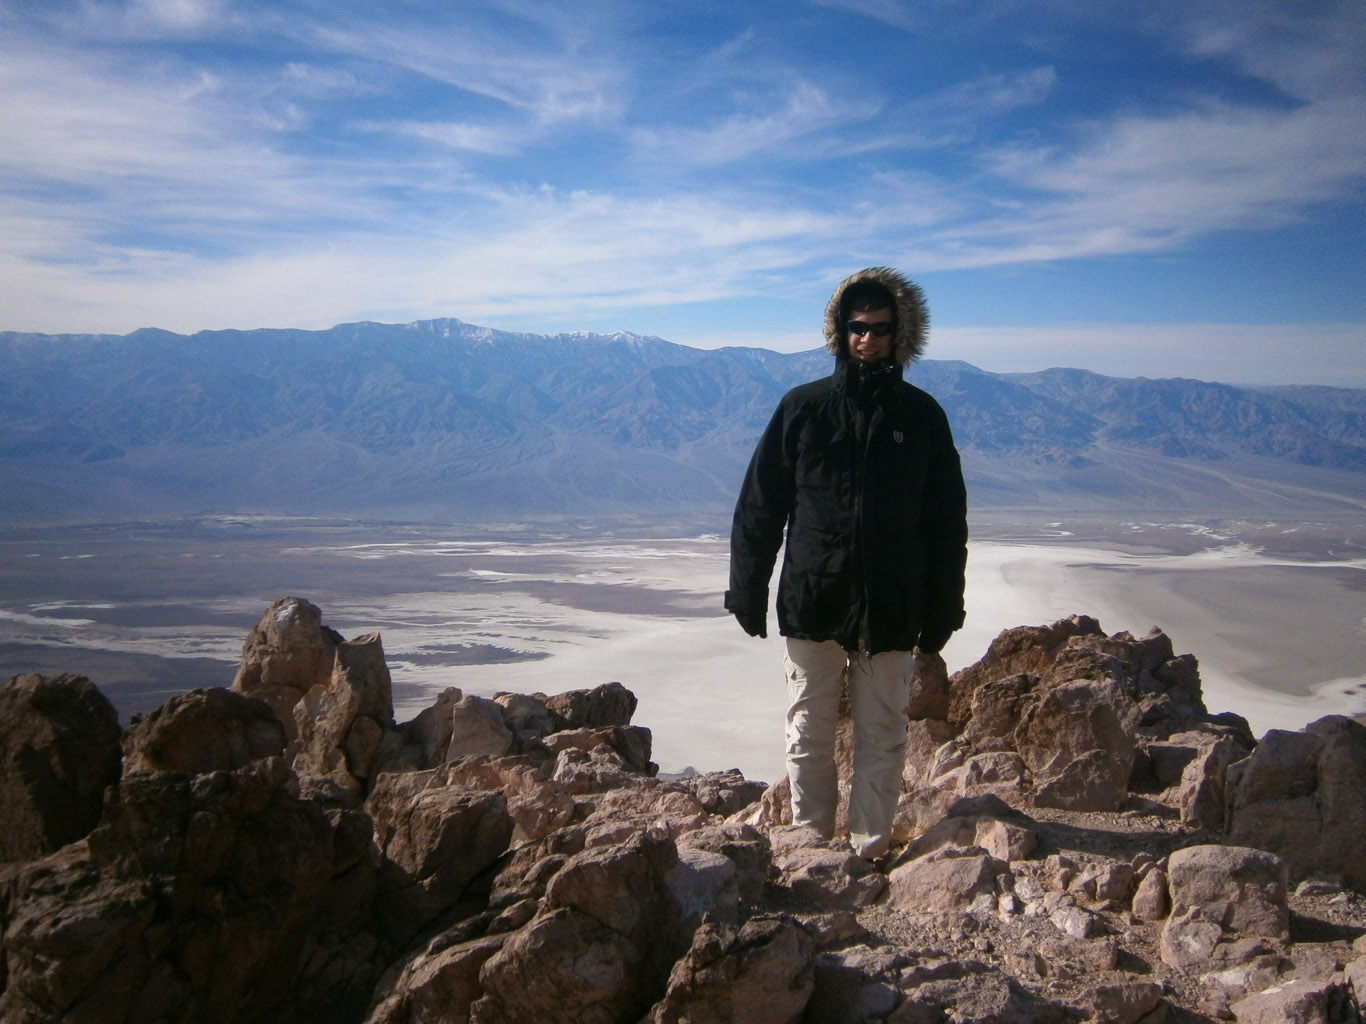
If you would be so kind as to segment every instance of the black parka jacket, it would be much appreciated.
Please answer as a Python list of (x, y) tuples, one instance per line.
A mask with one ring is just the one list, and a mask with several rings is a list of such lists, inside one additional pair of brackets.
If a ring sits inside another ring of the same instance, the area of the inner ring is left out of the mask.
[[(847, 650), (874, 654), (923, 646), (936, 650), (962, 623), (967, 530), (965, 486), (946, 416), (932, 396), (902, 380), (902, 359), (918, 355), (918, 343), (908, 352), (902, 336), (909, 315), (923, 331), (923, 307), (902, 308), (903, 288), (898, 295), (898, 338), (890, 361), (872, 367), (839, 352), (833, 376), (794, 388), (782, 399), (751, 460), (732, 521), (729, 610), (763, 615), (767, 608), (769, 579), (785, 535), (786, 547), (777, 600), (778, 626), (783, 636), (836, 641)], [(918, 299), (918, 290), (896, 274), (893, 280)], [(836, 318), (842, 317), (839, 290), (830, 302)], [(841, 318), (835, 329), (836, 344), (842, 349)], [(876, 268), (863, 274), (894, 272)]]

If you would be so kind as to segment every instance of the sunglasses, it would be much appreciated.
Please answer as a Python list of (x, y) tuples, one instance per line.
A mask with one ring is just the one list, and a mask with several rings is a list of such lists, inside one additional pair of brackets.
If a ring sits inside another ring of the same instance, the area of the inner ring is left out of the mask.
[(891, 335), (894, 329), (894, 324), (889, 321), (871, 323), (851, 319), (846, 322), (846, 328), (853, 335), (862, 336), (870, 332), (876, 337), (881, 338)]

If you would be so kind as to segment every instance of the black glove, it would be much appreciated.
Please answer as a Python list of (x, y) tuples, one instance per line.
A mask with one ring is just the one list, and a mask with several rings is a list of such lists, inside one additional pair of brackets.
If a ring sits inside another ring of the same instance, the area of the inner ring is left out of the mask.
[(762, 609), (747, 608), (733, 611), (735, 617), (744, 631), (752, 637), (766, 638), (766, 612)]
[(943, 631), (939, 630), (923, 630), (917, 643), (917, 647), (920, 652), (927, 654), (935, 654), (941, 651), (952, 635), (952, 630)]
[(767, 638), (766, 626), (768, 595), (766, 590), (760, 593), (741, 591), (727, 591), (725, 595), (725, 608), (731, 612), (748, 635)]

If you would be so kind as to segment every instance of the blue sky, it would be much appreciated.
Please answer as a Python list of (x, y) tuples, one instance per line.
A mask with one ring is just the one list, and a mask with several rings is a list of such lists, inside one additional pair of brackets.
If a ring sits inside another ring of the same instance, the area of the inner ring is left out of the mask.
[(499, 328), (537, 332), (628, 330), (701, 347), (740, 344), (794, 351), (819, 345), (819, 321), (833, 283), (862, 265), (896, 265), (925, 286), (933, 322), (927, 355), (1009, 372), (1066, 364), (1123, 376), (1186, 376), (1234, 382), (1366, 383), (1366, 5), (1359, 0), (892, 0), (465, 2), (318, 0), (0, 0), (0, 329), (56, 333), (273, 327), (454, 317)]

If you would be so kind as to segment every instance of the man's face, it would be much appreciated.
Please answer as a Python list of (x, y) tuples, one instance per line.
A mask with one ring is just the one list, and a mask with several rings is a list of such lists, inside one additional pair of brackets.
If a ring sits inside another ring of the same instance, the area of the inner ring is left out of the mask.
[(846, 326), (848, 349), (852, 357), (869, 363), (887, 359), (891, 356), (893, 337), (893, 315), (890, 308), (852, 313)]

